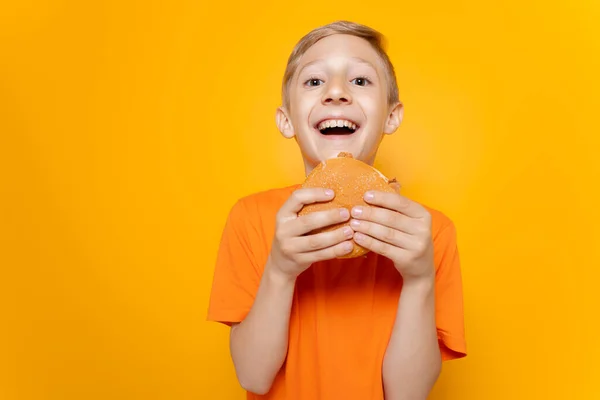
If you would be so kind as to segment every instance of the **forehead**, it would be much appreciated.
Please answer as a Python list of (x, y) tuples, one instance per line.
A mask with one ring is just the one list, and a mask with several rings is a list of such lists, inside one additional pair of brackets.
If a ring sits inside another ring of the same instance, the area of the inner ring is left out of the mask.
[(310, 47), (299, 60), (299, 65), (300, 69), (308, 64), (315, 64), (335, 60), (351, 60), (358, 63), (365, 62), (371, 65), (379, 71), (382, 67), (380, 57), (370, 44), (364, 39), (351, 35), (339, 34), (335, 34), (322, 39)]

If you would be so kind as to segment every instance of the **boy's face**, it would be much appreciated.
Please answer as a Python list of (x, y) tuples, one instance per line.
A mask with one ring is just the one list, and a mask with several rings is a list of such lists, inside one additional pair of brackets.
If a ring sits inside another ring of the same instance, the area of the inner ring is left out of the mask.
[(290, 83), (289, 90), (289, 108), (281, 107), (277, 113), (278, 126), (283, 135), (288, 138), (295, 137), (301, 149), (307, 173), (323, 160), (335, 157), (342, 151), (351, 153), (354, 158), (373, 164), (378, 147), (384, 135), (393, 133), (398, 127), (402, 118), (402, 104), (388, 104), (388, 81), (382, 60), (368, 42), (355, 36), (336, 34), (323, 39), (314, 44), (301, 58), (297, 69)]

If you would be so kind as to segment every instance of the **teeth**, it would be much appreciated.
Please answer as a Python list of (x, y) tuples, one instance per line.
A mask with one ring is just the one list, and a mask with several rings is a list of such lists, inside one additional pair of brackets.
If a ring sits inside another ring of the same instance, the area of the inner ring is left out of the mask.
[(322, 130), (327, 128), (340, 127), (347, 127), (353, 130), (357, 129), (357, 125), (347, 120), (328, 120), (319, 124), (317, 128), (318, 130)]

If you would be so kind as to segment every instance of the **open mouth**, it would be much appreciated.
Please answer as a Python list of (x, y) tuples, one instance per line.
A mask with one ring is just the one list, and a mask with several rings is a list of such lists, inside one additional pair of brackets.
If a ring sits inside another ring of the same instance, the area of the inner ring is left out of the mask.
[(315, 127), (321, 134), (326, 135), (350, 135), (357, 131), (360, 127), (355, 123), (348, 120), (327, 120), (321, 122)]

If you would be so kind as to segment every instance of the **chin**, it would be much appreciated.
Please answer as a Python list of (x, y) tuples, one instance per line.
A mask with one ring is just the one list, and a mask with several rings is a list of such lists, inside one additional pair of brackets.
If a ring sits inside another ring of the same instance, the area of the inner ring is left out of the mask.
[[(318, 132), (318, 136), (303, 135), (298, 138), (303, 138), (306, 140), (299, 140), (300, 149), (304, 157), (305, 161), (312, 165), (316, 165), (321, 162), (330, 159), (338, 157), (339, 153), (344, 152), (352, 154), (352, 157), (358, 160), (369, 163), (370, 159), (372, 143), (364, 140), (366, 138), (362, 135), (356, 135), (339, 136), (334, 138), (321, 136)], [(308, 133), (314, 134), (313, 131)]]
[(323, 157), (323, 159), (327, 159), (336, 158), (340, 152), (350, 153), (353, 158), (363, 161), (364, 155), (364, 149), (360, 145), (354, 144), (355, 145), (340, 146), (336, 146), (329, 148), (325, 151), (321, 151), (320, 153)]

